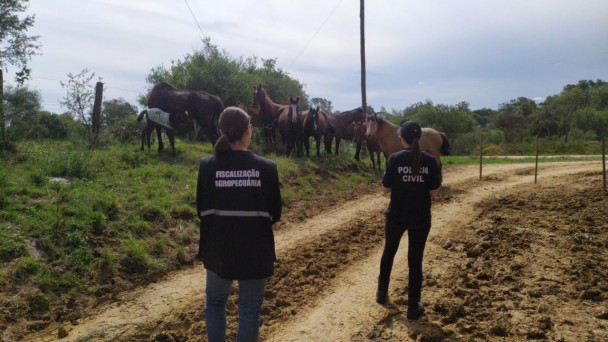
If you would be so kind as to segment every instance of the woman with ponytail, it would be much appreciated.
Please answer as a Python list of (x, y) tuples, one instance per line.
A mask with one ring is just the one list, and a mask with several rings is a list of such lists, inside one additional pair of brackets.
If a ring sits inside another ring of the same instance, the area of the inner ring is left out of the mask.
[(389, 156), (382, 182), (384, 195), (390, 193), (390, 203), (386, 212), (385, 235), (385, 243), (380, 265), (380, 271), (376, 296), (377, 303), (383, 304), (387, 303), (388, 290), (393, 263), (401, 238), (407, 229), (408, 233), (408, 265), (409, 269), (408, 286), (408, 305), (407, 318), (414, 320), (420, 317), (424, 312), (424, 307), (421, 301), (422, 275), (422, 262), (425, 245), (431, 226), (431, 199), (437, 196), (440, 186), (440, 172), (435, 157), (420, 150), (419, 142), (422, 132), (421, 128), (416, 122), (408, 121), (401, 126), (399, 134), (405, 149)]
[(206, 324), (208, 341), (226, 341), (226, 305), (233, 281), (237, 280), (239, 284), (237, 341), (258, 341), (261, 311), (266, 281), (273, 273), (276, 258), (272, 225), (280, 219), (282, 207), (277, 167), (275, 162), (258, 156), (247, 150), (252, 137), (252, 128), (249, 115), (238, 107), (228, 107), (221, 113), (218, 124), (221, 135), (214, 147), (214, 155), (201, 160), (199, 169), (196, 198), (200, 227), (199, 255), (206, 269)]

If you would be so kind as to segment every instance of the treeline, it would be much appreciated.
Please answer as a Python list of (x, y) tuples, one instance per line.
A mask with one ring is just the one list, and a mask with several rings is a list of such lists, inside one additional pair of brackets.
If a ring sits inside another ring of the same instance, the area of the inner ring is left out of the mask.
[[(589, 151), (589, 144), (608, 132), (608, 83), (602, 80), (581, 80), (576, 84), (566, 85), (561, 93), (547, 98), (541, 103), (522, 97), (500, 104), (497, 110), (486, 108), (472, 111), (466, 101), (455, 105), (435, 104), (430, 100), (413, 104), (403, 109), (392, 109), (390, 113), (382, 106), (378, 113), (397, 125), (406, 120), (416, 120), (424, 126), (430, 126), (447, 133), (457, 154), (475, 154), (482, 134), (489, 150), (498, 153), (528, 153), (530, 145), (538, 136), (552, 143), (551, 152), (562, 153), (578, 153), (597, 152), (593, 146)], [(323, 110), (330, 113), (334, 111), (331, 100), (323, 98), (309, 98), (300, 82), (276, 66), (276, 59), (235, 58), (206, 39), (202, 48), (167, 66), (154, 66), (145, 80), (151, 86), (163, 80), (181, 89), (200, 89), (220, 96), (226, 106), (252, 104), (253, 85), (262, 84), (271, 98), (279, 103), (285, 103), (290, 96), (299, 96), (302, 111), (311, 106), (321, 106)], [(41, 111), (39, 94), (24, 87), (7, 86), (4, 91), (6, 128), (9, 140), (16, 141), (30, 139), (71, 139), (84, 135), (87, 128), (80, 116), (70, 111), (60, 114)], [(121, 98), (102, 102), (103, 132), (106, 140), (133, 141), (138, 139), (141, 128), (135, 120), (139, 108)], [(138, 105), (144, 107), (146, 94), (141, 94)], [(186, 126), (180, 133), (184, 136), (191, 132)], [(374, 108), (368, 107), (368, 113), (376, 112)]]

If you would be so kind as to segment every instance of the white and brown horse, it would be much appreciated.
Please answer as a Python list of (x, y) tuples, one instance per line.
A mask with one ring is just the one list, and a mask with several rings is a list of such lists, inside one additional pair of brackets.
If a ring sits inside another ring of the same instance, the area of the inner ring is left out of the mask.
[(334, 128), (330, 127), (327, 115), (321, 111), (319, 107), (316, 107), (302, 113), (302, 138), (301, 140), (304, 146), (306, 152), (306, 156), (309, 156), (309, 137), (313, 137), (316, 142), (316, 154), (318, 160), (321, 156), (320, 153), (321, 137), (329, 130)]
[(289, 97), (290, 104), (287, 106), (279, 110), (278, 124), (282, 139), (286, 148), (285, 153), (288, 158), (293, 149), (296, 149), (297, 157), (301, 157), (301, 144), (300, 144), (302, 128), (302, 114), (299, 108), (299, 97)]
[(366, 137), (367, 125), (366, 121), (362, 120), (363, 121), (356, 121), (352, 124), (354, 128), (354, 137), (353, 142), (360, 143), (364, 140), (372, 163), (372, 168), (375, 169), (376, 167), (376, 160), (377, 162), (378, 170), (382, 170), (381, 165), (381, 158), (382, 152), (378, 143), (377, 139), (372, 135)]
[[(366, 121), (367, 126), (366, 137), (375, 137), (382, 151), (387, 159), (393, 153), (403, 150), (404, 146), (400, 139), (399, 132), (400, 126), (391, 123), (376, 115), (368, 115)], [(434, 156), (441, 171), (441, 164), (440, 155), (452, 155), (452, 149), (446, 134), (429, 127), (423, 127), (422, 134), (419, 143), (421, 151), (429, 153)]]

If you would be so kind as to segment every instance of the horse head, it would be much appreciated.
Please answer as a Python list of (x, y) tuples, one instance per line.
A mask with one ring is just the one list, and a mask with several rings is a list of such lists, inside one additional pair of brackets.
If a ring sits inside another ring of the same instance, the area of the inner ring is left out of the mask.
[(366, 126), (365, 136), (368, 138), (374, 135), (375, 134), (382, 119), (378, 117), (375, 115), (368, 115), (365, 121), (367, 128)]
[(358, 120), (353, 123), (354, 127), (354, 136), (353, 140), (356, 142), (360, 142), (364, 140), (367, 135), (367, 126), (366, 121), (362, 120)]
[(310, 114), (313, 121), (313, 123), (314, 131), (317, 132), (319, 128), (319, 115), (320, 109), (317, 105), (317, 108), (310, 107)]
[(291, 123), (296, 124), (298, 120), (299, 108), (299, 97), (293, 97), (292, 95), (289, 99), (289, 110), (288, 117), (291, 118)]

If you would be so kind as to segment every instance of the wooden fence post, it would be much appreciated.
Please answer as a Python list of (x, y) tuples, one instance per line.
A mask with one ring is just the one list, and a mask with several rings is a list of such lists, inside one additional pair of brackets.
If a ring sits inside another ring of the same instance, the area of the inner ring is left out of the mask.
[(536, 138), (536, 154), (535, 169), (535, 173), (534, 182), (536, 185), (537, 181), (538, 168), (539, 152), (539, 135), (537, 135)]
[(94, 105), (93, 107), (92, 128), (95, 141), (99, 133), (100, 128), (101, 124), (101, 103), (103, 95), (103, 82), (97, 82), (96, 85)]
[(482, 180), (482, 176), (483, 154), (483, 130), (480, 134), (480, 159), (479, 176), (479, 180)]
[(607, 182), (606, 177), (606, 157), (605, 138), (605, 134), (602, 134), (602, 139), (601, 137), (602, 143), (602, 170), (603, 182), (603, 186), (604, 192), (608, 192), (606, 182)]

